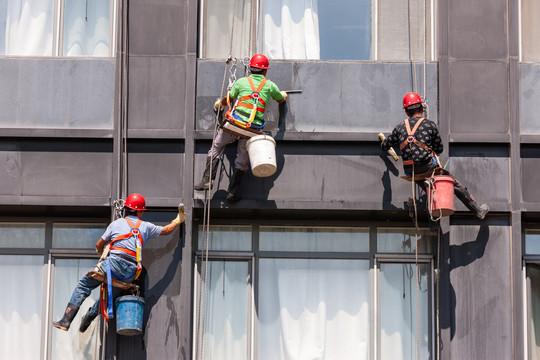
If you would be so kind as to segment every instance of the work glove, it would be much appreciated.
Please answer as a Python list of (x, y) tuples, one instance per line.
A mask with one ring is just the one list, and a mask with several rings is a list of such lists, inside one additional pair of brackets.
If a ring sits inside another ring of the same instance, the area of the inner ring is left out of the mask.
[(180, 204), (179, 207), (179, 212), (177, 216), (172, 222), (176, 223), (178, 226), (182, 223), (186, 221), (185, 220), (184, 208), (183, 204)]
[(282, 94), (284, 102), (285, 101), (286, 101), (288, 97), (288, 94), (284, 91), (280, 91), (281, 95)]
[(220, 99), (216, 100), (216, 101), (214, 105), (214, 111), (220, 111), (223, 106), (222, 105), (222, 101), (223, 100)]

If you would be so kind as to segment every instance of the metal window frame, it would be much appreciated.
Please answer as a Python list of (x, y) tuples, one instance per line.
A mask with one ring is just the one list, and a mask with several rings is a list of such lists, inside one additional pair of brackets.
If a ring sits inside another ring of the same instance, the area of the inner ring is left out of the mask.
[[(258, 297), (259, 259), (269, 258), (312, 259), (369, 260), (370, 312), (369, 310), (370, 331), (369, 359), (378, 359), (379, 354), (380, 308), (378, 295), (379, 283), (379, 263), (398, 263), (410, 264), (416, 261), (415, 253), (377, 253), (377, 228), (414, 229), (409, 222), (397, 222), (390, 224), (386, 222), (374, 222), (328, 221), (321, 225), (320, 221), (308, 220), (304, 221), (296, 220), (269, 219), (256, 221), (245, 219), (235, 219), (233, 223), (228, 219), (214, 219), (211, 225), (229, 225), (234, 226), (251, 225), (252, 233), (252, 251), (208, 251), (208, 260), (250, 261), (251, 267), (250, 281), (248, 285), (251, 298), (251, 313), (247, 314), (251, 322), (248, 334), (248, 345), (252, 360), (258, 359), (258, 315), (256, 310), (258, 306)], [(339, 227), (348, 227), (369, 228), (369, 237), (370, 247), (369, 252), (361, 253), (339, 252), (319, 252), (269, 251), (259, 251), (259, 230), (261, 226), (324, 227), (332, 228)], [(435, 247), (431, 246), (431, 253), (418, 253), (418, 263), (429, 264), (430, 271), (428, 320), (431, 351), (434, 359), (436, 355), (436, 339), (435, 328), (436, 314), (435, 293), (436, 289), (435, 278)], [(198, 249), (199, 223), (195, 223), (193, 227), (193, 244), (194, 254), (192, 303), (193, 307), (193, 349), (195, 349), (196, 340), (197, 299), (198, 293), (199, 272), (198, 265), (204, 254), (202, 250)], [(191, 358), (195, 359), (196, 350), (194, 350)], [(430, 241), (436, 240), (432, 236)]]

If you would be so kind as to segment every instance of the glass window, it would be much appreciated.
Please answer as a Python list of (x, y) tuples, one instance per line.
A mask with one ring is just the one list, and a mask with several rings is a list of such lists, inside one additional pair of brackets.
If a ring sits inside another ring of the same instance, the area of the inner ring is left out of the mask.
[(1, 291), (0, 302), (0, 359), (9, 359), (31, 360), (40, 358), (42, 310), (42, 283), (44, 263), (43, 256), (0, 255), (0, 287)]
[(258, 360), (270, 360), (283, 358), (300, 359), (314, 359), (318, 358), (335, 359), (369, 359), (369, 261), (365, 260), (274, 259), (260, 259), (258, 322)]
[[(429, 309), (430, 292), (430, 264), (418, 264), (419, 275), (418, 287), (416, 281), (416, 264), (381, 263), (380, 268), (380, 292), (379, 296), (380, 306), (380, 352), (382, 360), (407, 359), (431, 359), (431, 345)], [(419, 340), (420, 356), (416, 354)], [(417, 332), (417, 320), (420, 326), (419, 332)], [(417, 312), (417, 301), (418, 303), (418, 315)]]
[[(210, 226), (210, 232), (208, 238), (208, 250), (214, 251), (215, 250), (226, 250), (247, 251), (251, 250), (251, 226), (215, 226)], [(203, 226), (199, 226), (198, 237), (198, 248), (199, 250), (203, 249), (203, 241), (205, 242), (204, 246), (206, 246), (206, 232)]]
[[(83, 303), (68, 332), (55, 330), (51, 331), (52, 337), (52, 352), (53, 358), (58, 360), (65, 359), (94, 359), (99, 358), (99, 354), (101, 343), (99, 333), (101, 317), (97, 317), (83, 335), (78, 330), (81, 319), (92, 305), (94, 302), (99, 300), (99, 289), (95, 289), (91, 294)], [(63, 314), (75, 287), (82, 276), (89, 270), (94, 268), (96, 263), (96, 259), (57, 259), (55, 263), (53, 298), (53, 320), (60, 319)]]
[(260, 226), (260, 242), (259, 249), (265, 251), (306, 251), (329, 252), (369, 252), (369, 228), (364, 228), (296, 227), (270, 227)]
[(248, 359), (250, 352), (248, 346), (248, 332), (249, 290), (248, 286), (249, 278), (249, 261), (210, 261), (204, 264), (207, 265), (207, 285), (203, 282), (198, 296), (199, 300), (198, 310), (202, 307), (205, 299), (206, 306), (204, 316), (199, 316), (199, 334), (204, 334), (204, 337), (199, 337), (195, 351), (198, 355), (203, 347), (204, 359)]
[(538, 40), (538, 35), (540, 32), (540, 22), (537, 21), (540, 17), (540, 3), (536, 0), (521, 0), (521, 42), (522, 61), (527, 62), (540, 62), (540, 43)]
[(41, 248), (45, 246), (45, 224), (35, 223), (0, 223), (0, 248)]
[[(416, 242), (417, 238), (415, 229), (405, 228), (377, 228), (377, 251), (385, 253), (415, 253), (416, 249)], [(431, 244), (429, 230), (427, 229), (421, 229), (418, 233), (418, 244), (419, 246), (418, 251), (422, 253), (426, 253), (431, 251)]]
[[(0, 0), (0, 55), (31, 56), (53, 56), (57, 55), (72, 56), (112, 56), (111, 46), (112, 30), (110, 13), (113, 0)], [(52, 29), (60, 28), (60, 23), (63, 27), (62, 36), (55, 37), (56, 32)], [(54, 8), (62, 8), (63, 10), (56, 13)], [(62, 50), (57, 53), (56, 47)]]
[(69, 224), (55, 223), (53, 226), (53, 240), (52, 244), (53, 248), (76, 248), (93, 249), (96, 243), (103, 234), (106, 228), (105, 224)]
[(540, 230), (527, 230), (525, 236), (525, 253), (528, 254), (540, 254)]
[[(202, 0), (203, 5), (201, 15), (201, 57), (206, 58), (225, 58), (229, 56), (232, 28), (234, 23), (234, 35), (232, 39), (232, 56), (240, 58), (259, 51), (272, 59), (368, 60), (372, 59), (389, 60), (415, 60), (419, 61), (424, 59), (424, 43), (426, 43), (425, 53), (431, 53), (431, 8), (425, 8), (425, 1), (413, 0), (409, 11), (408, 3), (396, 0), (387, 1), (375, 0), (312, 0), (300, 1), (278, 0), (273, 1), (255, 0), (236, 0), (236, 8), (233, 15), (233, 0), (227, 0), (224, 5), (222, 0)], [(259, 15), (250, 10), (259, 8)]]

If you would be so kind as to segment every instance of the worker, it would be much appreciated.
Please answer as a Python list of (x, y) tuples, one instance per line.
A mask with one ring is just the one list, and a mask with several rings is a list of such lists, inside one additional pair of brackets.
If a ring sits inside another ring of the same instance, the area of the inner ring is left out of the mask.
[[(129, 195), (124, 204), (125, 217), (117, 219), (111, 223), (96, 244), (96, 253), (102, 254), (106, 243), (111, 241), (110, 251), (106, 260), (97, 264), (101, 272), (106, 275), (109, 266), (113, 277), (123, 282), (131, 283), (140, 269), (136, 254), (139, 245), (146, 245), (147, 241), (154, 239), (161, 235), (169, 235), (186, 219), (182, 210), (170, 224), (162, 227), (142, 220), (146, 205), (144, 197), (136, 193)], [(67, 332), (81, 305), (90, 294), (92, 290), (99, 286), (101, 282), (87, 275), (83, 275), (73, 293), (61, 320), (52, 322), (54, 326)], [(84, 332), (98, 315), (100, 302), (98, 300), (88, 311), (82, 319), (79, 331)], [(121, 289), (113, 288), (113, 298), (119, 295)]]
[[(235, 107), (225, 115), (232, 118), (234, 122), (241, 124), (240, 126), (261, 131), (264, 126), (264, 111), (266, 105), (271, 98), (282, 104), (287, 98), (287, 92), (279, 90), (278, 86), (266, 78), (267, 71), (270, 67), (268, 59), (265, 55), (255, 54), (249, 62), (251, 76), (241, 78), (234, 83), (227, 96), (217, 100), (214, 105), (214, 110), (219, 111), (228, 104), (238, 98)], [(237, 191), (245, 172), (249, 165), (249, 157), (246, 147), (247, 139), (226, 131), (220, 128), (207, 155), (205, 171), (201, 180), (193, 189), (200, 191), (210, 189), (215, 176), (219, 160), (223, 154), (225, 146), (238, 140), (235, 166), (228, 189), (227, 200), (233, 202), (240, 200)]]
[[(404, 171), (407, 176), (413, 176), (413, 171), (416, 180), (423, 175), (429, 176), (433, 170), (440, 166), (436, 155), (442, 154), (443, 146), (439, 131), (436, 124), (433, 121), (423, 118), (424, 109), (425, 105), (418, 94), (412, 92), (405, 95), (403, 99), (403, 107), (408, 117), (394, 128), (391, 135), (386, 138), (381, 144), (382, 150), (387, 151), (392, 147), (400, 147), (401, 155), (403, 161)], [(458, 180), (454, 178), (454, 193), (466, 207), (474, 213), (478, 219), (484, 219), (489, 210), (488, 204), (478, 205), (471, 193)], [(416, 182), (420, 187), (426, 190), (425, 182), (422, 180)]]

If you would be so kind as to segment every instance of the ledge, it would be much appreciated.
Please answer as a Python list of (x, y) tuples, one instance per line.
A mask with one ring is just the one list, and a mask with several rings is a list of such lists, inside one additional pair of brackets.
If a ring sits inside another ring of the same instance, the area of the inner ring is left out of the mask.
[[(379, 142), (378, 133), (372, 132), (308, 132), (288, 131), (284, 132), (274, 131), (264, 131), (278, 141), (334, 141), (351, 142), (355, 141), (372, 142)], [(211, 140), (213, 137), (213, 130), (197, 130), (194, 134), (195, 140)]]
[(511, 134), (500, 134), (478, 133), (449, 133), (449, 142), (451, 143), (455, 142), (472, 143), (511, 143)]
[(60, 138), (64, 137), (69, 138), (113, 138), (115, 132), (111, 129), (47, 129), (25, 128), (0, 128), (1, 137), (29, 137), (52, 138)]

